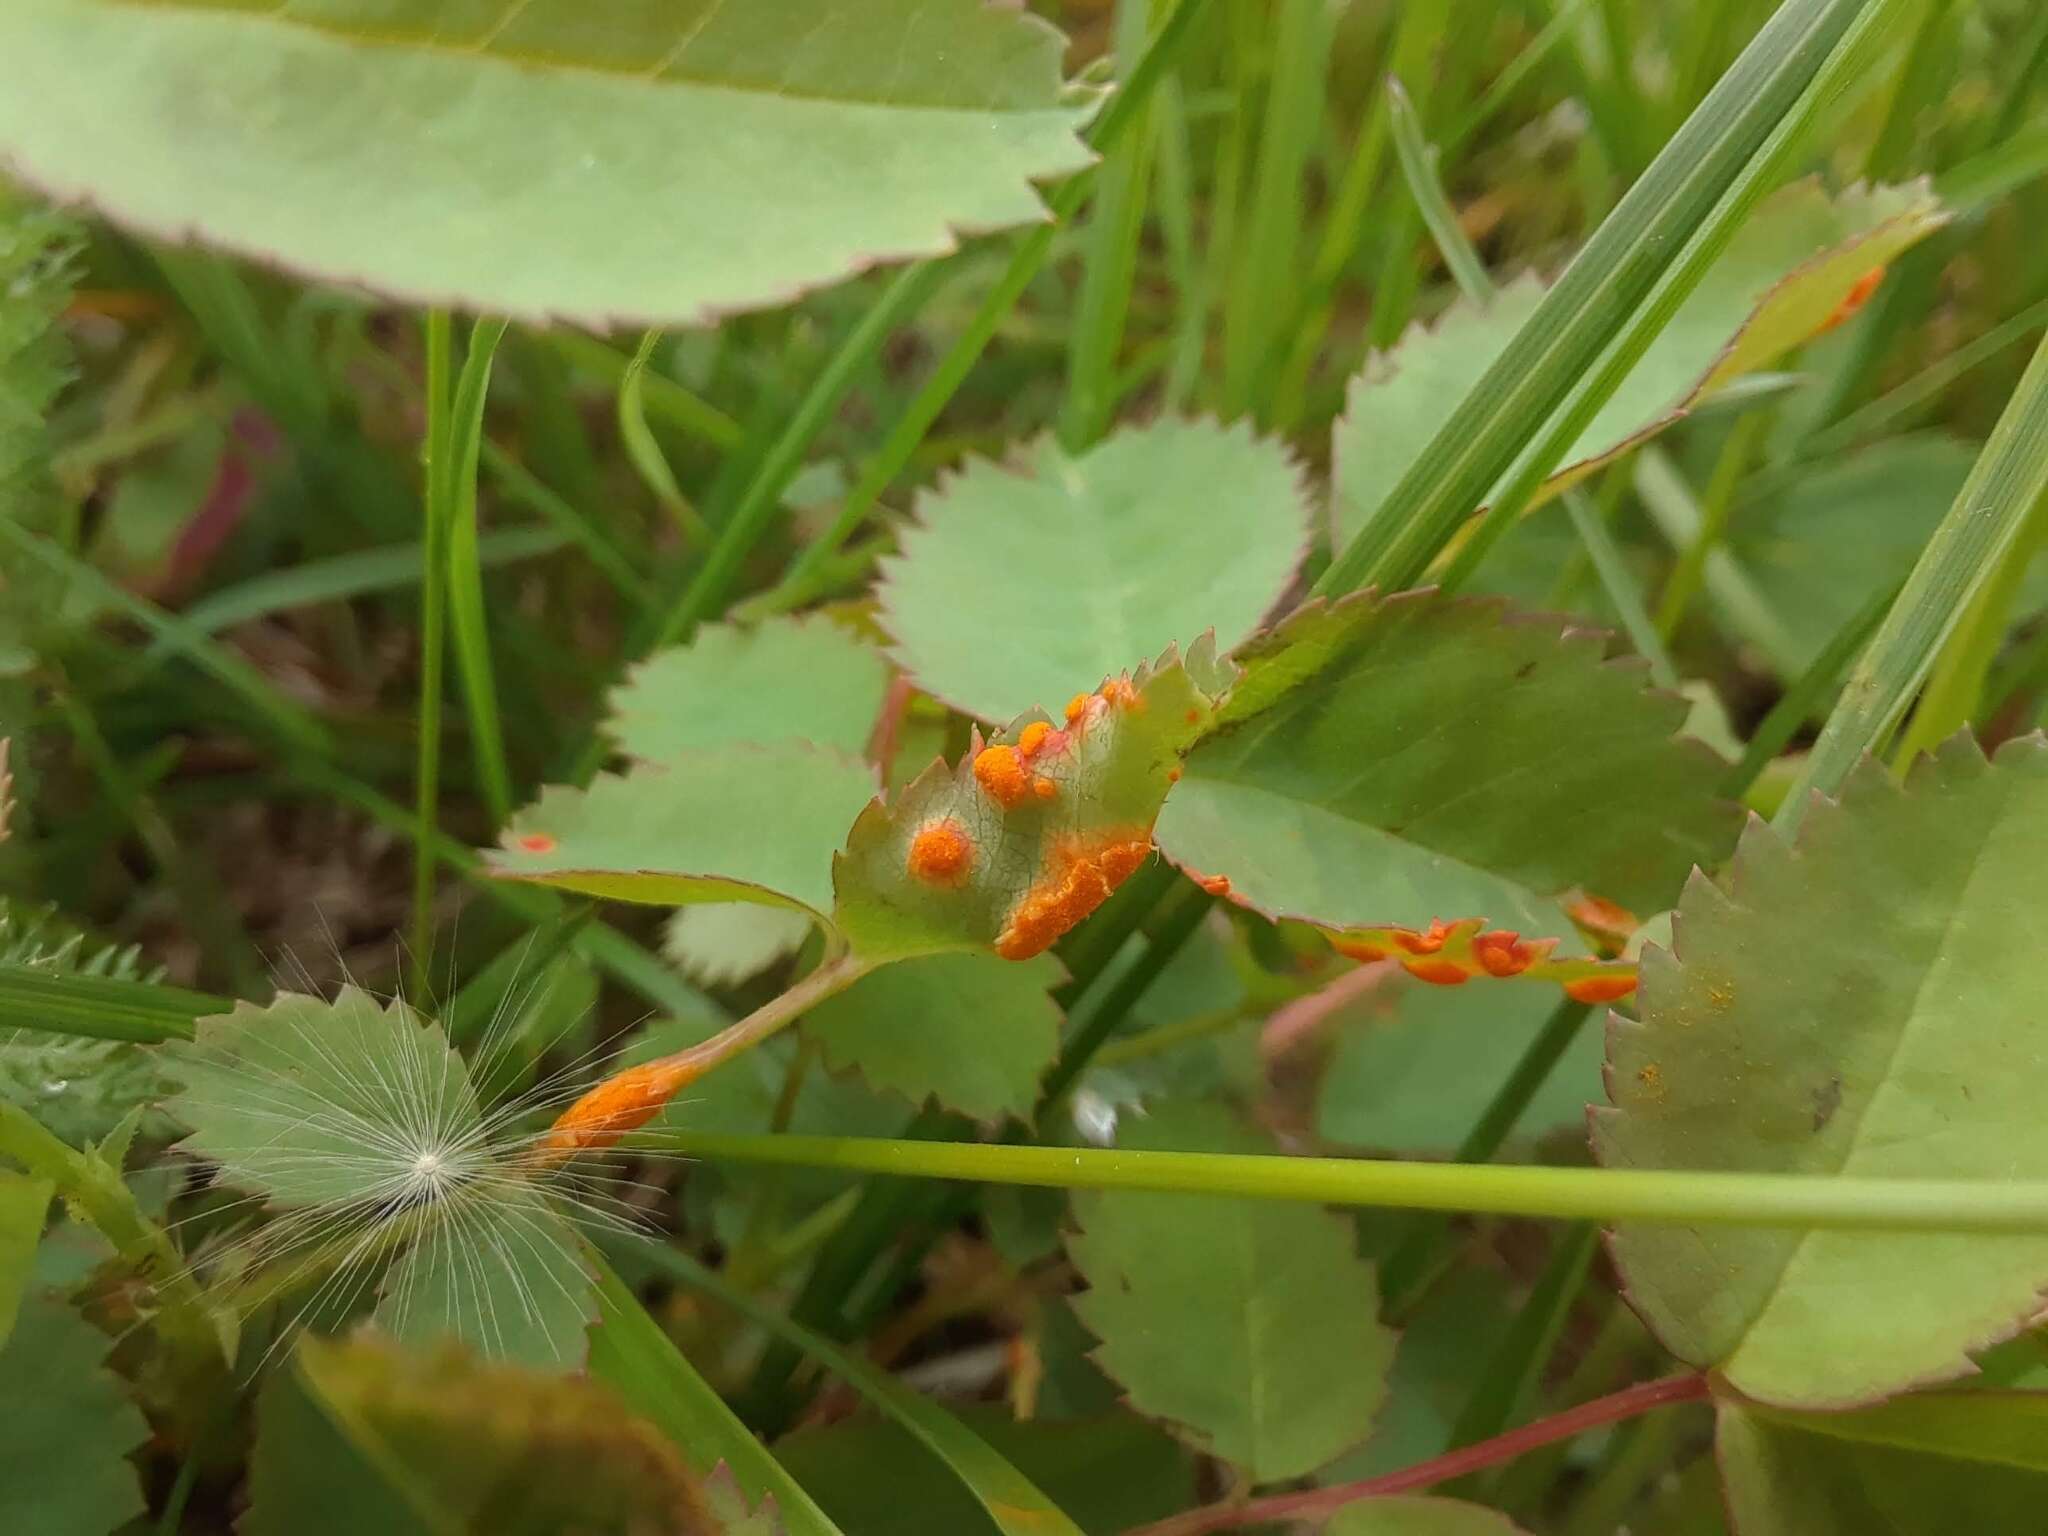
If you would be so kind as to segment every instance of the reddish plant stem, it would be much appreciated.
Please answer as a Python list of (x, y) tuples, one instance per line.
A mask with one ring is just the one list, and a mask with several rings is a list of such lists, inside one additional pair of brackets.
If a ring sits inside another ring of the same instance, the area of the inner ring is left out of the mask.
[(1273, 1495), (1261, 1499), (1206, 1506), (1125, 1532), (1125, 1536), (1198, 1536), (1260, 1522), (1325, 1519), (1356, 1500), (1418, 1491), (1513, 1459), (1531, 1451), (1599, 1427), (1628, 1420), (1669, 1405), (1702, 1400), (1710, 1394), (1706, 1373), (1692, 1372), (1637, 1384), (1488, 1439), (1391, 1473), (1351, 1483)]

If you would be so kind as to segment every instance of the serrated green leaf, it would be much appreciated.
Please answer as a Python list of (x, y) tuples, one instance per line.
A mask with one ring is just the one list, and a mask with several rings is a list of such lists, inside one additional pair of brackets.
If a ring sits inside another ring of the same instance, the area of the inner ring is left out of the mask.
[(447, 1199), (439, 1219), (393, 1264), (383, 1280), (376, 1318), (398, 1341), (425, 1345), (451, 1339), (471, 1341), (492, 1359), (548, 1368), (579, 1367), (587, 1351), (587, 1330), (598, 1314), (595, 1293), (576, 1232), (536, 1191), (501, 1182)]
[(2032, 1530), (2039, 1526), (2048, 1480), (2048, 1393), (1984, 1392), (1919, 1394), (1850, 1414), (1794, 1414), (1719, 1404), (1716, 1443), (1734, 1536), (1926, 1536)]
[[(1350, 1224), (1315, 1207), (1209, 1197), (1094, 1190), (1073, 1195), (1076, 1230), (1067, 1240), (1070, 1257), (1090, 1287), (1074, 1304), (1083, 1323), (1104, 1342), (1094, 1358), (1128, 1392), (1131, 1405), (1263, 1482), (1304, 1475), (1366, 1437), (1382, 1399), (1396, 1339), (1376, 1322), (1377, 1294), (1373, 1268), (1357, 1257)], [(1119, 1138), (1122, 1144), (1241, 1151), (1269, 1150), (1213, 1105), (1183, 1105), (1148, 1121), (1125, 1117)]]
[(15, 1328), (0, 1353), (0, 1529), (14, 1536), (103, 1536), (145, 1511), (135, 1470), (125, 1457), (148, 1438), (148, 1426), (102, 1363), (112, 1342), (60, 1299), (32, 1292), (23, 1298)]
[[(1899, 187), (1855, 188), (1831, 198), (1811, 179), (1780, 190), (1759, 207), (1545, 484), (1546, 495), (1568, 486), (1619, 452), (1668, 426), (1742, 374), (1760, 368), (1824, 328), (1873, 272), (1944, 223), (1948, 215), (1924, 181)], [(1365, 525), (1468, 392), (1507, 348), (1544, 295), (1545, 284), (1527, 275), (1504, 286), (1492, 304), (1482, 308), (1460, 301), (1429, 329), (1415, 328), (1353, 380), (1333, 441), (1336, 541), (1340, 548)]]
[(872, 1088), (899, 1092), (917, 1106), (932, 1098), (947, 1108), (984, 1121), (1027, 1114), (1037, 1099), (1040, 1079), (1058, 1052), (1061, 1012), (1048, 993), (1064, 976), (1063, 968), (1046, 955), (1016, 965), (988, 954), (961, 953), (924, 956), (879, 969), (809, 1012), (801, 1028), (821, 1046), (832, 1069), (857, 1069)]
[(1009, 959), (1029, 958), (1081, 920), (1149, 855), (1151, 830), (1182, 753), (1211, 719), (1229, 674), (1203, 639), (1183, 661), (1171, 647), (1156, 663), (1108, 681), (1098, 692), (1072, 701), (1066, 723), (1056, 730), (1042, 713), (1022, 719), (984, 750), (979, 733), (953, 769), (938, 762), (903, 790), (863, 810), (834, 866), (835, 920), (858, 953), (875, 962), (957, 950), (993, 950)]
[(658, 763), (694, 750), (740, 743), (763, 745), (797, 740), (859, 758), (875, 726), (888, 682), (889, 668), (880, 653), (822, 614), (796, 618), (773, 618), (751, 629), (725, 624), (704, 626), (687, 645), (661, 651), (636, 667), (611, 697), (606, 732), (624, 755)]
[(1321, 1536), (1518, 1536), (1522, 1529), (1499, 1512), (1463, 1501), (1431, 1496), (1395, 1496), (1364, 1499), (1346, 1507), (1322, 1527)]
[(55, 1192), (52, 1182), (0, 1168), (0, 1350), (4, 1350), (27, 1286)]
[(1074, 458), (1049, 440), (1034, 446), (1022, 471), (979, 460), (923, 502), (881, 584), (882, 622), (896, 641), (895, 655), (921, 686), (969, 713), (994, 721), (1061, 705), (1068, 697), (1173, 644), (1185, 649), (1209, 631), (1223, 651), (1245, 638), (1286, 591), (1307, 546), (1307, 511), (1298, 471), (1281, 445), (1254, 437), (1248, 427), (1172, 420), (1123, 431)]
[(857, 816), (877, 792), (874, 770), (843, 755), (792, 741), (769, 746), (731, 745), (682, 753), (621, 775), (601, 775), (585, 790), (554, 786), (512, 820), (500, 848), (488, 854), (492, 874), (614, 899), (667, 905), (743, 900), (825, 913), (832, 909), (832, 860)]
[(1687, 714), (1682, 698), (1646, 692), (1636, 666), (1603, 662), (1603, 637), (1513, 613), (1496, 600), (1447, 601), (1418, 593), (1310, 606), (1238, 654), (1245, 671), (1208, 736), (1191, 752), (1156, 827), (1161, 852), (1187, 869), (1228, 879), (1232, 898), (1263, 912), (1343, 927), (1392, 923), (1421, 929), (1435, 919), (1475, 916), (1526, 935), (1564, 937), (1563, 952), (1579, 952), (1553, 896), (1581, 886), (1637, 910), (1656, 910), (1670, 898), (1694, 861), (1713, 862), (1733, 839), (1737, 814), (1714, 794), (1720, 769), (1709, 752), (1675, 737)]
[[(1960, 737), (1917, 768), (1902, 791), (1872, 764), (1852, 775), (1840, 803), (1816, 802), (1793, 849), (1761, 823), (1751, 823), (1722, 885), (1695, 878), (1677, 912), (1674, 949), (1645, 952), (1640, 1021), (1610, 1027), (1608, 1085), (1615, 1107), (1596, 1113), (1594, 1147), (1608, 1166), (1763, 1171), (1829, 1176), (2019, 1179), (2048, 1176), (2048, 1145), (2037, 1110), (2048, 1089), (2048, 1065), (2034, 1045), (2044, 976), (2040, 916), (2048, 906), (2048, 741), (2035, 737), (2007, 744), (1993, 765)], [(2048, 1237), (1902, 1237), (1844, 1232), (1625, 1227), (1613, 1247), (1637, 1308), (1677, 1355), (1718, 1368), (1735, 1388), (1761, 1401), (1803, 1407), (1852, 1404), (1970, 1370), (1968, 1353), (2018, 1328), (2048, 1283)]]
[[(570, 1530), (604, 1536), (659, 1532), (685, 1536), (726, 1536), (730, 1526), (715, 1515), (705, 1487), (654, 1428), (631, 1414), (612, 1391), (593, 1381), (482, 1362), (456, 1348), (410, 1353), (370, 1336), (343, 1343), (302, 1339), (287, 1381), (266, 1389), (252, 1476), (249, 1536), (281, 1536), (372, 1527), (336, 1522), (328, 1479), (308, 1469), (319, 1459), (322, 1420), (381, 1489), (369, 1496), (407, 1516), (404, 1528), (436, 1533), (490, 1532), (508, 1536), (552, 1536)], [(295, 1389), (307, 1400), (299, 1409), (280, 1400)]]
[[(524, 319), (682, 324), (776, 302), (880, 260), (950, 252), (957, 231), (1026, 223), (1044, 216), (1029, 181), (1081, 169), (1086, 153), (1075, 135), (1087, 108), (1062, 96), (1059, 35), (1039, 21), (965, 0), (791, 0), (772, 9), (627, 0), (478, 7), (447, 0), (360, 0), (255, 12), (231, 0), (190, 0), (137, 8), (104, 0), (22, 0), (0, 17), (0, 46), (18, 80), (0, 104), (0, 151), (26, 179), (148, 235), (195, 239), (409, 301), (463, 304)], [(87, 69), (102, 86), (96, 105), (61, 87)]]

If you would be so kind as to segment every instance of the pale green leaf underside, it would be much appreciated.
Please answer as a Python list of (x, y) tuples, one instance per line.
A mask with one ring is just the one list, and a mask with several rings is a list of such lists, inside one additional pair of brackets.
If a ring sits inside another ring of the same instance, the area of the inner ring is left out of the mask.
[(1517, 1536), (1522, 1529), (1497, 1511), (1458, 1500), (1426, 1496), (1395, 1496), (1364, 1499), (1347, 1507), (1321, 1528), (1320, 1536)]
[(1120, 432), (1076, 458), (1046, 440), (1030, 450), (1023, 471), (979, 459), (920, 504), (920, 519), (904, 532), (901, 555), (884, 563), (882, 622), (896, 640), (895, 655), (922, 686), (968, 713), (999, 721), (1036, 709), (1058, 710), (1068, 698), (1177, 643), (1184, 650), (1209, 630), (1225, 652), (1248, 635), (1288, 587), (1306, 547), (1308, 513), (1298, 471), (1283, 447), (1240, 426), (1169, 420)]
[[(1130, 1404), (1264, 1482), (1306, 1474), (1366, 1437), (1383, 1396), (1395, 1336), (1376, 1322), (1376, 1283), (1372, 1267), (1357, 1257), (1351, 1225), (1318, 1208), (1199, 1196), (1077, 1191), (1068, 1253), (1090, 1286), (1075, 1310), (1102, 1343), (1094, 1359), (1128, 1391)], [(1180, 1107), (1149, 1120), (1126, 1116), (1119, 1142), (1134, 1146), (1269, 1151), (1260, 1139), (1219, 1124), (1227, 1115), (1213, 1105)]]
[(1518, 619), (1496, 601), (1449, 601), (1408, 593), (1377, 603), (1367, 595), (1305, 610), (1238, 656), (1245, 669), (1213, 733), (1191, 753), (1156, 827), (1161, 851), (1186, 868), (1229, 879), (1233, 898), (1269, 914), (1344, 926), (1483, 917), (1496, 927), (1575, 941), (1552, 897), (1578, 885), (1644, 912), (1666, 903), (1695, 861), (1713, 862), (1734, 837), (1734, 810), (1713, 797), (1718, 768), (1710, 753), (1675, 737), (1687, 714), (1683, 699), (1645, 691), (1638, 667), (1603, 661), (1602, 637), (1545, 619)]
[(436, 1026), (423, 1026), (409, 1008), (345, 987), (334, 1002), (284, 993), (266, 1008), (242, 1002), (229, 1014), (199, 1020), (194, 1042), (173, 1049), (173, 1073), (185, 1086), (166, 1106), (191, 1132), (183, 1149), (219, 1164), (226, 1181), (290, 1205), (381, 1203), (407, 1195), (420, 1157), (467, 1146), (479, 1139), (482, 1112), (466, 1066)]
[(2037, 1529), (2048, 1490), (2048, 1393), (1988, 1392), (1919, 1394), (1854, 1414), (1793, 1415), (1724, 1404), (1719, 1407), (1716, 1449), (1736, 1536), (1943, 1536), (1964, 1532), (2016, 1532)]
[[(1762, 204), (1560, 463), (1545, 487), (1551, 492), (1571, 483), (1623, 448), (1664, 427), (1743, 373), (1763, 367), (1822, 328), (1860, 279), (1933, 231), (1947, 216), (1924, 182), (1896, 188), (1854, 189), (1832, 198), (1812, 179), (1785, 188)], [(1487, 308), (1459, 302), (1429, 329), (1414, 328), (1389, 352), (1374, 358), (1351, 384), (1345, 413), (1333, 433), (1336, 541), (1340, 547), (1363, 527), (1458, 403), (1509, 345), (1546, 290), (1541, 280), (1526, 275), (1506, 285)]]
[[(1643, 960), (1640, 1024), (1617, 1021), (1609, 1034), (1609, 1088), (1616, 1107), (1595, 1117), (1595, 1149), (1610, 1166), (1730, 1170), (1879, 1178), (2023, 1179), (2048, 1177), (2048, 1140), (2039, 1109), (2048, 1095), (2048, 1062), (2039, 1049), (2039, 1004), (2048, 976), (2048, 744), (2036, 736), (2007, 745), (1993, 765), (1961, 738), (1916, 769), (1903, 792), (1869, 764), (1850, 779), (1841, 802), (1810, 811), (1795, 852), (1759, 823), (1745, 835), (1722, 888), (1701, 878), (1690, 884), (1675, 921), (1675, 953), (1652, 948)], [(2004, 1336), (2035, 1310), (2048, 1273), (2048, 1236), (1910, 1238), (1840, 1232), (1623, 1228), (1614, 1249), (1637, 1306), (1678, 1355), (1720, 1368), (1738, 1390), (1764, 1401), (1805, 1407), (1854, 1403), (1969, 1370), (1968, 1352)]]
[(795, 740), (858, 757), (875, 727), (888, 680), (888, 664), (874, 649), (826, 617), (774, 618), (752, 629), (717, 623), (700, 629), (688, 645), (664, 650), (637, 666), (611, 697), (607, 733), (625, 756), (657, 763), (687, 751), (739, 743), (767, 744)]
[(486, 1189), (444, 1201), (437, 1216), (386, 1274), (375, 1316), (401, 1343), (426, 1344), (451, 1338), (467, 1343), (489, 1358), (550, 1369), (580, 1366), (586, 1351), (586, 1330), (598, 1315), (594, 1282), (580, 1256), (580, 1237), (535, 1189), (521, 1189), (500, 1178)]
[(31, 1536), (104, 1536), (145, 1511), (136, 1473), (126, 1456), (149, 1437), (148, 1425), (102, 1363), (113, 1342), (62, 1301), (32, 1291), (22, 1302), (16, 1326), (0, 1354), (0, 1531)]
[(1047, 955), (1016, 964), (983, 953), (929, 955), (880, 968), (806, 1014), (802, 1028), (821, 1046), (832, 1069), (857, 1068), (872, 1088), (898, 1092), (920, 1107), (930, 1097), (949, 1109), (983, 1120), (1026, 1115), (1036, 1101), (1039, 1082), (1058, 1050), (1060, 1011), (1047, 992), (1063, 976), (1062, 968)]
[(1041, 22), (972, 0), (782, 0), (776, 4), (635, 0), (20, 0), (0, 10), (0, 56), (8, 60), (9, 87), (0, 97), (0, 154), (30, 181), (151, 235), (192, 238), (411, 301), (462, 304), (530, 320), (690, 322), (786, 299), (879, 260), (944, 253), (960, 232), (1042, 218), (1030, 181), (1080, 169), (1087, 155), (1074, 133), (1087, 109), (1062, 98), (1059, 36)]
[(874, 771), (856, 760), (797, 742), (762, 747), (737, 745), (679, 753), (661, 764), (640, 766), (623, 775), (601, 775), (585, 790), (556, 786), (515, 817), (490, 859), (492, 873), (502, 878), (532, 881), (612, 899), (659, 904), (750, 901), (827, 913), (832, 905), (831, 862), (857, 816), (877, 792)]
[(813, 928), (810, 916), (798, 910), (750, 903), (717, 902), (680, 907), (670, 917), (663, 931), (662, 954), (696, 981), (708, 985), (732, 985), (749, 979), (798, 949)]

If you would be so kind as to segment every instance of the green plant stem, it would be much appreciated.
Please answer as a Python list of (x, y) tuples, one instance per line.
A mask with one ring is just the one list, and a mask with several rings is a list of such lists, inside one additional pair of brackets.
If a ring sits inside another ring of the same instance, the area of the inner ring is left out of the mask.
[[(642, 380), (641, 391), (646, 408), (680, 430), (691, 434), (724, 453), (741, 448), (745, 432), (738, 422), (665, 375), (655, 374)], [(559, 355), (574, 366), (599, 375), (616, 386), (622, 383), (632, 364), (631, 358), (600, 340), (569, 328), (552, 331), (547, 338)]]
[(452, 325), (446, 310), (432, 310), (425, 317), (426, 399), (426, 435), (423, 461), (425, 488), (422, 549), (419, 700), (415, 786), (416, 835), (410, 940), (415, 996), (429, 997), (436, 861), (431, 849), (437, 836), (446, 598), (449, 568), (445, 481), (449, 478), (453, 404), (450, 392)]
[(1469, 1212), (1548, 1219), (1903, 1233), (2048, 1233), (2048, 1181), (1838, 1178), (1703, 1171), (1438, 1164), (1374, 1160), (912, 1141), (877, 1138), (723, 1135), (664, 1129), (637, 1132), (625, 1144), (708, 1160), (826, 1168), (838, 1171), (1048, 1187), (1186, 1192), (1375, 1208)]
[(1599, 1230), (1591, 1225), (1581, 1225), (1560, 1233), (1554, 1251), (1454, 1422), (1448, 1444), (1454, 1447), (1472, 1444), (1497, 1436), (1518, 1416), (1535, 1389), (1588, 1276), (1599, 1242)]
[[(1721, 617), (1738, 638), (1754, 646), (1781, 669), (1798, 648), (1756, 581), (1725, 546), (1709, 545), (1703, 552), (1703, 582)], [(1636, 452), (1632, 478), (1635, 491), (1653, 523), (1680, 556), (1700, 543), (1705, 521), (1681, 473), (1659, 447), (1649, 443)]]
[(1741, 416), (1731, 429), (1714, 468), (1701, 502), (1698, 532), (1685, 546), (1661, 594), (1655, 617), (1657, 632), (1667, 642), (1673, 637), (1701, 583), (1708, 558), (1725, 536), (1738, 485), (1769, 417), (1764, 412), (1752, 410)]
[(1206, 1536), (1212, 1532), (1279, 1521), (1321, 1521), (1360, 1500), (1418, 1491), (1508, 1462), (1526, 1453), (1608, 1425), (1627, 1422), (1669, 1405), (1705, 1400), (1711, 1387), (1704, 1373), (1687, 1373), (1638, 1384), (1485, 1441), (1401, 1470), (1361, 1481), (1202, 1507), (1126, 1532), (1122, 1536)]
[[(1871, 19), (1889, 15), (1899, 0), (1786, 0), (1602, 224), (1517, 334), (1319, 581), (1317, 592), (1332, 596), (1374, 583), (1388, 590), (1412, 584), (1507, 471), (1517, 470), (1483, 528), (1502, 532), (1711, 264), (1754, 203), (1772, 186), (1787, 152), (1821, 103), (1862, 63), (1864, 48), (1835, 46), (1867, 37)], [(1483, 538), (1475, 537), (1460, 559), (1483, 555)]]
[(1944, 642), (2021, 534), (2035, 507), (2048, 492), (2048, 337), (2043, 340), (1950, 509), (1928, 543), (1878, 631), (1863, 654), (1773, 825), (1787, 838), (1796, 830), (1814, 794), (1833, 794), (1863, 754), (1879, 750), (1933, 666)]
[(32, 1175), (49, 1181), (63, 1198), (107, 1239), (124, 1264), (149, 1279), (155, 1294), (157, 1331), (188, 1367), (207, 1371), (224, 1364), (224, 1345), (212, 1325), (196, 1279), (162, 1227), (144, 1215), (118, 1169), (103, 1158), (71, 1148), (16, 1105), (0, 1099), (0, 1156), (16, 1161)]
[(442, 525), (449, 585), (448, 598), (456, 655), (468, 708), (473, 762), (493, 825), (503, 824), (513, 810), (513, 789), (499, 712), (483, 590), (478, 516), (477, 475), (485, 406), (494, 355), (508, 325), (503, 319), (486, 318), (475, 323), (456, 387), (443, 448), (447, 459), (427, 515)]
[[(929, 430), (973, 368), (1003, 320), (1046, 261), (1059, 228), (1079, 210), (1096, 184), (1090, 173), (1065, 182), (1047, 198), (1050, 220), (1020, 240), (1006, 269), (865, 466), (828, 529), (808, 545), (776, 587), (748, 607), (754, 614), (788, 611), (815, 596), (818, 573), (873, 510), (883, 492), (906, 467)], [(1137, 63), (1089, 134), (1090, 147), (1105, 154), (1140, 120), (1143, 107), (1179, 53), (1205, 0), (1181, 0), (1155, 32)], [(662, 638), (670, 639), (702, 615), (685, 612), (683, 625), (669, 625)], [(813, 408), (816, 386), (792, 419), (792, 429)], [(808, 433), (793, 446), (791, 474), (809, 440)], [(927, 269), (917, 266), (896, 281), (905, 285)], [(895, 322), (893, 315), (871, 343), (877, 347)], [(844, 357), (844, 348), (820, 377), (820, 385)], [(727, 529), (740, 521), (737, 511)], [(887, 295), (877, 309), (889, 307)], [(823, 406), (836, 404), (837, 394)]]

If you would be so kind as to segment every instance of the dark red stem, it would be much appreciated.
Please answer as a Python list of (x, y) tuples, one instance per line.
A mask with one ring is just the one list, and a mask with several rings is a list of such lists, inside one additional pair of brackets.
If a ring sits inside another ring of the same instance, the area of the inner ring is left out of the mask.
[(1196, 1536), (1256, 1523), (1284, 1520), (1320, 1520), (1359, 1499), (1413, 1492), (1499, 1464), (1598, 1427), (1629, 1420), (1664, 1406), (1705, 1399), (1710, 1393), (1706, 1374), (1693, 1372), (1638, 1384), (1410, 1467), (1353, 1483), (1273, 1495), (1259, 1499), (1203, 1507), (1125, 1532), (1125, 1536)]

